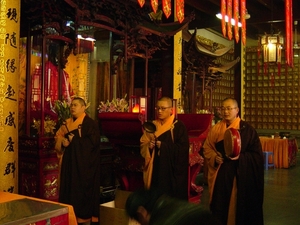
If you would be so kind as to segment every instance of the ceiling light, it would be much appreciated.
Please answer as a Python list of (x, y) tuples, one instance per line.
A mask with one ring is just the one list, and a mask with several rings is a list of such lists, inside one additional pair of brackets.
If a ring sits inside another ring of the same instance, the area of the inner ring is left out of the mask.
[(95, 41), (97, 40), (91, 37), (87, 37), (89, 36), (85, 37), (81, 36), (83, 35), (78, 34), (77, 37), (79, 39), (81, 39), (89, 41)]
[(247, 8), (245, 11), (245, 18), (246, 20), (251, 18), (251, 15), (249, 14)]
[[(222, 19), (222, 15), (223, 14), (219, 13), (215, 15), (217, 16), (216, 17), (220, 19)], [(235, 25), (235, 21), (232, 17), (231, 19), (231, 23), (233, 27)], [(228, 22), (228, 17), (229, 16), (225, 15), (225, 22)], [(242, 27), (242, 25), (239, 21), (238, 23), (238, 27)]]

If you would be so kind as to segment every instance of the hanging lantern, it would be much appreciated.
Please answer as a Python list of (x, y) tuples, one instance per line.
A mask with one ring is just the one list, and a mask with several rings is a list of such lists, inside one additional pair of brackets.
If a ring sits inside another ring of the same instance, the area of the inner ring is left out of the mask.
[(275, 62), (280, 63), (281, 61), (281, 54), (282, 46), (284, 42), (283, 36), (279, 35), (274, 35), (266, 34), (258, 38), (260, 38), (260, 43), (262, 47), (263, 51), (263, 59), (264, 63), (270, 63)]
[(278, 69), (278, 75), (280, 75), (281, 57), (282, 45), (284, 44), (284, 40), (282, 35), (277, 34), (275, 35), (270, 34), (266, 34), (259, 37), (259, 43), (262, 48), (263, 54), (264, 71), (265, 75), (267, 72), (267, 68), (269, 63), (277, 63)]

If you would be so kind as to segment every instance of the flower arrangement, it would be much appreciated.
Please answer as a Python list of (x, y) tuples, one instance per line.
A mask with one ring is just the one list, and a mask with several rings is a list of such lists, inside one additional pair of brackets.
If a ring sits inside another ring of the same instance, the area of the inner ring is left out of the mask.
[(221, 107), (214, 107), (210, 109), (202, 109), (197, 111), (198, 114), (212, 114), (214, 115), (213, 119), (215, 122), (216, 123), (220, 121), (221, 119), (222, 121), (222, 116)]
[(71, 117), (70, 106), (70, 102), (64, 101), (66, 100), (60, 101), (61, 100), (56, 100), (54, 103), (54, 110), (58, 116), (58, 123), (60, 127), (67, 119)]
[[(45, 135), (50, 135), (50, 136), (54, 135), (54, 131), (56, 128), (56, 122), (53, 120), (48, 116), (46, 116), (44, 122), (44, 131)], [(33, 123), (32, 127), (37, 130), (37, 134), (41, 134), (40, 133), (41, 120), (39, 120), (33, 119)]]
[(128, 112), (129, 108), (129, 105), (127, 100), (126, 99), (126, 94), (124, 97), (120, 99), (121, 98), (114, 99), (111, 101), (107, 100), (106, 102), (101, 101), (98, 107), (98, 111), (99, 113), (108, 112)]
[[(71, 100), (78, 96), (72, 96), (70, 101), (62, 100), (57, 100), (54, 102), (54, 106), (53, 109), (58, 116), (58, 122), (59, 126), (63, 125), (67, 119), (71, 117), (70, 107), (71, 103)], [(90, 102), (86, 102), (86, 108), (87, 110), (90, 105)]]

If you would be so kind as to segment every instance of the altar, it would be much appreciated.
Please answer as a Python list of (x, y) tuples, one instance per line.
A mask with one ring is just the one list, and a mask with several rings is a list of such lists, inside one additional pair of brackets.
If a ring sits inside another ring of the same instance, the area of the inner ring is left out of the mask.
[[(115, 113), (99, 113), (98, 117), (100, 121), (102, 134), (106, 136), (112, 144), (117, 153), (114, 167), (115, 175), (122, 190), (130, 191), (134, 191), (144, 186), (143, 181), (143, 172), (144, 160), (140, 154), (140, 138), (142, 134), (142, 124), (139, 117), (139, 114), (135, 113), (127, 113), (117, 112)], [(199, 203), (200, 201), (203, 190), (202, 186), (196, 184), (196, 177), (202, 168), (204, 159), (200, 156), (199, 152), (205, 140), (212, 123), (213, 114), (178, 114), (177, 118), (183, 122), (187, 129), (190, 143), (189, 156), (189, 165), (188, 174), (189, 178), (188, 187), (188, 197), (190, 202)]]
[[(274, 153), (274, 158), (274, 162), (275, 168), (289, 168), (296, 165), (296, 157), (298, 149), (298, 147), (297, 142), (295, 138), (284, 139), (276, 138), (264, 137), (260, 137), (263, 152), (264, 151), (269, 151)], [(273, 159), (269, 159), (269, 160), (273, 160)]]

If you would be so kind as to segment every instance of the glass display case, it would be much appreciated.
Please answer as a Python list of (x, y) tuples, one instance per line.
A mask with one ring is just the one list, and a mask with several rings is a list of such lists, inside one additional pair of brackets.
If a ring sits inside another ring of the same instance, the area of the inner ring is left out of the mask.
[(57, 201), (58, 199), (58, 161), (54, 147), (54, 136), (56, 131), (59, 127), (58, 120), (58, 115), (55, 109), (55, 102), (60, 99), (64, 99), (70, 102), (69, 79), (68, 75), (63, 69), (73, 40), (67, 38), (54, 33), (53, 29), (42, 30), (37, 27), (31, 29), (31, 34), (22, 38), (23, 47), (22, 45), (21, 58), (26, 56), (26, 60), (22, 64), (22, 70), (21, 74), (24, 87), (23, 104), (20, 104), (20, 110), (19, 153), (19, 193), (24, 195)]

